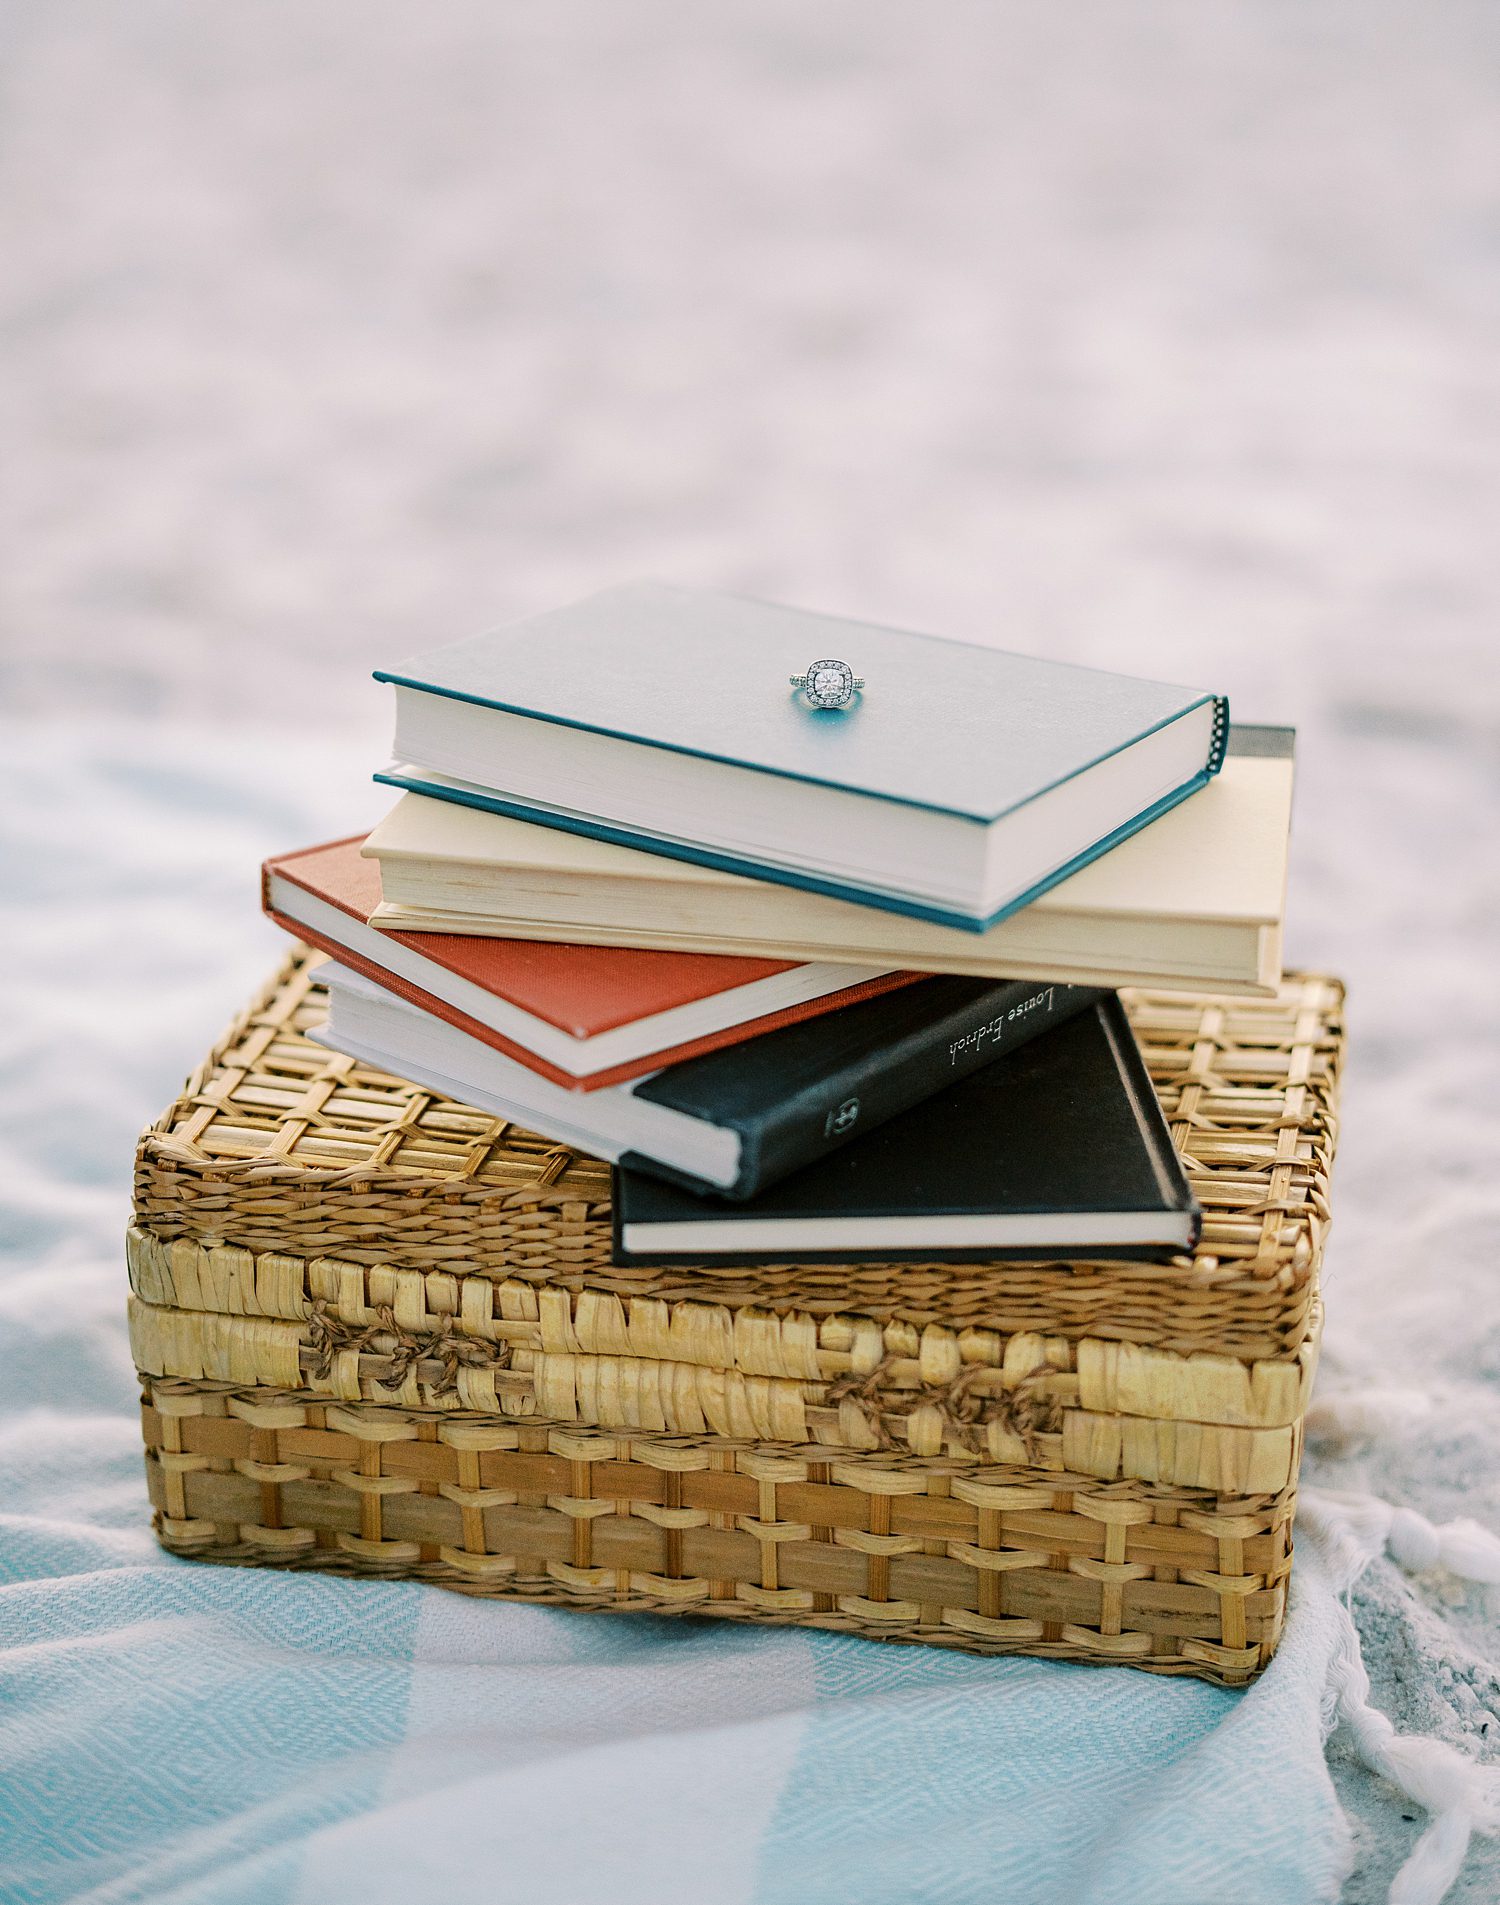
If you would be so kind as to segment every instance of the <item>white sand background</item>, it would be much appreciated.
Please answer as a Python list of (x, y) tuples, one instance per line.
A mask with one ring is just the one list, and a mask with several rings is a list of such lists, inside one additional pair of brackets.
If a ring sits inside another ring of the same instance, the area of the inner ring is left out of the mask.
[[(386, 707), (367, 670), (419, 646), (640, 573), (730, 588), (1225, 688), (1242, 718), (1295, 721), (1302, 745), (1289, 953), (1349, 977), (1354, 1041), (1329, 1269), (1325, 1396), (1375, 1391), (1368, 1446), (1315, 1451), (1317, 1479), (1500, 1525), (1500, 11), (1487, 4), (863, 4), (257, 0), (0, 0), (0, 687), (7, 923), (0, 1146), (10, 1253), (0, 1299), (45, 1337), (69, 1276), (81, 1392), (35, 1400), (66, 1414), (129, 1398), (118, 1255), (130, 1142), (275, 950), (253, 907), (259, 853), (369, 819)], [(1378, 1565), (1355, 1601), (1378, 1699), (1399, 1723), (1497, 1751), (1500, 1639), (1482, 1604)], [(1381, 1785), (1340, 1766), (1362, 1853), (1347, 1900), (1377, 1900), (1416, 1828)], [(1500, 1848), (1478, 1845), (1454, 1898), (1500, 1896)]]

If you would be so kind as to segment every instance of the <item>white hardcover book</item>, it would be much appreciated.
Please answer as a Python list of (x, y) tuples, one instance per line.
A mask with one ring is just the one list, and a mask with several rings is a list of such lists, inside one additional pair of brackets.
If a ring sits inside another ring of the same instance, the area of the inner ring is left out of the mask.
[[(720, 594), (641, 582), (425, 654), (376, 676), (396, 687), (395, 763), (378, 778), (409, 790), (644, 851), (978, 934), (1209, 784), (1222, 762), (1228, 704), (1212, 693)], [(844, 705), (818, 705), (836, 684)]]

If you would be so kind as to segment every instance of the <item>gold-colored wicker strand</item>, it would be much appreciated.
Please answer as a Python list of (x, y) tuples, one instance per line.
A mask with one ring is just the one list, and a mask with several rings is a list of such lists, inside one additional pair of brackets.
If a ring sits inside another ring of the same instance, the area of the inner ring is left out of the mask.
[(244, 1013), (141, 1143), (130, 1238), (131, 1340), (143, 1379), (148, 1481), (160, 1539), (176, 1553), (217, 1561), (415, 1578), (470, 1592), (586, 1609), (629, 1608), (803, 1623), (871, 1637), (1143, 1667), (1245, 1685), (1270, 1659), (1283, 1621), (1302, 1426), (1321, 1328), (1318, 1292), (1343, 1045), (1341, 987), (1316, 975), (1290, 975), (1273, 1000), (1132, 992), (1126, 1006), (1206, 1222), (1198, 1254), (1169, 1263), (791, 1265), (643, 1270), (610, 1262), (608, 1174), (599, 1162), (323, 1050), (305, 1035), (322, 1012), (312, 959), (298, 954)]
[(1063, 1264), (871, 1263), (644, 1269), (612, 1264), (608, 1172), (600, 1162), (330, 1054), (304, 1034), (323, 1015), (313, 959), (299, 954), (234, 1025), (168, 1112), (143, 1137), (137, 1158), (136, 1222), (157, 1236), (360, 1264), (376, 1271), (495, 1276), (553, 1287), (668, 1299), (698, 1295), (721, 1305), (1040, 1331), (1264, 1358), (1295, 1350), (1309, 1329), (1312, 1274), (1326, 1227), (1342, 1034), (1342, 988), (1320, 976), (1290, 976), (1273, 1000), (1218, 999), (1136, 991), (1123, 997), (1205, 1217), (1197, 1255), (1169, 1264), (1077, 1262)]

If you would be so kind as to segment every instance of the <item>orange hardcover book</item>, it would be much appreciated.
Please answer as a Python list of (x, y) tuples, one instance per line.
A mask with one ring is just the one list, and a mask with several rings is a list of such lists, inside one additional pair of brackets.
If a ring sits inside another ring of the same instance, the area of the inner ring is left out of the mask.
[(272, 857), (262, 868), (262, 905), (276, 923), (369, 979), (561, 1085), (584, 1092), (619, 1084), (667, 1066), (869, 998), (917, 979), (921, 974), (827, 962), (799, 963), (760, 958), (568, 944), (431, 932), (381, 931), (368, 924), (382, 897), (378, 862), (361, 856), (362, 836)]

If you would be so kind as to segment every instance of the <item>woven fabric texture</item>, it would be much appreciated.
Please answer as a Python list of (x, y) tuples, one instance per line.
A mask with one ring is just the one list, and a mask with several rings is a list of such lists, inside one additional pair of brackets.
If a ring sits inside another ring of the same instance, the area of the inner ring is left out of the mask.
[[(235, 1023), (139, 1147), (136, 1223), (128, 1239), (132, 1351), (146, 1383), (145, 1429), (152, 1500), (164, 1544), (202, 1560), (392, 1574), (483, 1593), (587, 1608), (709, 1613), (985, 1651), (1121, 1662), (1242, 1685), (1271, 1659), (1284, 1618), (1297, 1465), (1319, 1334), (1317, 1287), (1342, 1044), (1337, 982), (1299, 975), (1262, 1003), (1133, 994), (1129, 1005), (1176, 1141), (1206, 1206), (1203, 1249), (1170, 1265), (1084, 1265), (1099, 1303), (1079, 1328), (1070, 1264), (887, 1267), (881, 1291), (797, 1308), (807, 1268), (789, 1266), (774, 1307), (766, 1271), (744, 1272), (732, 1301), (716, 1274), (645, 1272), (622, 1293), (608, 1264), (608, 1180), (594, 1161), (326, 1051), (303, 1035), (321, 1009), (314, 959), (297, 954)], [(901, 1312), (904, 1273), (960, 1303), (960, 1317), (921, 1321)], [(1281, 1334), (1247, 1349), (1245, 1297), (1276, 1306)], [(1192, 1319), (1156, 1343), (1174, 1285)]]
[(659, 1270), (611, 1266), (606, 1166), (334, 1053), (303, 1036), (323, 1014), (315, 979), (319, 954), (292, 959), (230, 1028), (172, 1105), (141, 1140), (134, 1203), (138, 1225), (159, 1237), (457, 1275), (474, 1270), (563, 1286), (821, 1313), (835, 1310), (1006, 1329), (1098, 1334), (1185, 1351), (1201, 1349), (1255, 1357), (1296, 1349), (1309, 1330), (1314, 1267), (1322, 1251), (1342, 1043), (1342, 990), (1331, 978), (1294, 975), (1267, 1001), (1127, 992), (1127, 1009), (1206, 1219), (1197, 1256), (1173, 1265), (1008, 1265), (1002, 1282), (983, 1264), (807, 1265)]

